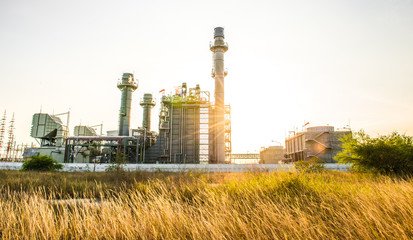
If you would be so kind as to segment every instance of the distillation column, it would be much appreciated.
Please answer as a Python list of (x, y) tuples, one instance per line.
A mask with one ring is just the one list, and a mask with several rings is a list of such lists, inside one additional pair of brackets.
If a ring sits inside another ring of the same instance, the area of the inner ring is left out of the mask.
[(224, 67), (224, 54), (228, 49), (228, 45), (224, 39), (224, 30), (221, 26), (214, 29), (214, 40), (210, 45), (210, 49), (213, 53), (213, 63), (212, 76), (215, 80), (215, 141), (215, 149), (216, 163), (225, 163), (225, 142), (224, 129), (225, 125), (224, 110), (224, 78), (226, 74)]
[(119, 115), (119, 128), (118, 135), (121, 136), (129, 136), (130, 118), (131, 106), (132, 96), (132, 92), (136, 90), (138, 87), (137, 83), (134, 81), (134, 77), (133, 74), (129, 73), (123, 73), (122, 79), (118, 82), (117, 87), (121, 90), (122, 94), (121, 99), (121, 105)]
[(140, 103), (140, 104), (143, 108), (143, 118), (142, 127), (146, 129), (147, 132), (149, 132), (151, 127), (151, 110), (155, 105), (156, 104), (153, 100), (153, 98), (152, 94), (148, 93), (145, 93), (143, 99)]

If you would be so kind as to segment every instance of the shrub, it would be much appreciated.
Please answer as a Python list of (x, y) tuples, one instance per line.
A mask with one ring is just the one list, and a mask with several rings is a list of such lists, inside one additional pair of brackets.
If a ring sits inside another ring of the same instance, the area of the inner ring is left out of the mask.
[(325, 170), (325, 168), (322, 160), (316, 157), (315, 157), (308, 160), (300, 160), (296, 162), (293, 163), (297, 171), (302, 172), (321, 172)]
[(110, 172), (123, 172), (125, 171), (123, 165), (126, 163), (125, 158), (123, 153), (120, 153), (116, 156), (115, 161), (116, 162), (113, 162), (107, 167), (105, 171)]
[(373, 138), (361, 131), (352, 136), (348, 135), (341, 138), (343, 150), (336, 155), (335, 159), (342, 163), (351, 164), (354, 171), (401, 175), (402, 174), (413, 174), (413, 138), (410, 136), (402, 135), (395, 132), (391, 134)]
[(24, 162), (22, 166), (22, 170), (25, 171), (54, 171), (59, 170), (63, 168), (63, 164), (62, 164), (58, 162), (50, 156), (44, 155), (37, 155), (39, 156), (34, 156)]

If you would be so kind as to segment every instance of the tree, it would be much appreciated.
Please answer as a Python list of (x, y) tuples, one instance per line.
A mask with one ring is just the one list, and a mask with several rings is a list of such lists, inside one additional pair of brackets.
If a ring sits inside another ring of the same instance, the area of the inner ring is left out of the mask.
[(410, 136), (402, 135), (396, 132), (386, 135), (380, 136), (376, 138), (372, 138), (363, 131), (360, 131), (353, 136), (349, 135), (344, 136), (341, 138), (343, 150), (336, 155), (335, 159), (340, 163), (351, 164), (352, 170), (362, 172), (370, 172), (386, 174), (394, 174), (398, 175), (405, 174), (413, 174), (413, 138)]
[(55, 171), (59, 170), (63, 168), (63, 164), (62, 164), (58, 162), (50, 156), (44, 155), (39, 155), (37, 156), (33, 156), (29, 159), (24, 161), (22, 168), (23, 171)]

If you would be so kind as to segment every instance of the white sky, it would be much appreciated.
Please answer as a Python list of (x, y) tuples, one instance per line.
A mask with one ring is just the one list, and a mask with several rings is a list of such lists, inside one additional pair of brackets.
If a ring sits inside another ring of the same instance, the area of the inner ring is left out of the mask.
[[(152, 92), (159, 99), (159, 90), (166, 88), (168, 93), (184, 81), (192, 88), (199, 82), (202, 89), (213, 92), (214, 80), (210, 77), (212, 54), (209, 49), (214, 27), (223, 25), (229, 47), (225, 61), (229, 73), (226, 79), (226, 103), (232, 105), (232, 134), (233, 152), (257, 151), (261, 146), (267, 146), (274, 140), (283, 143), (286, 132), (308, 121), (311, 126), (330, 124), (340, 129), (349, 123), (354, 130), (364, 129), (374, 136), (396, 131), (413, 135), (413, 0), (348, 0), (278, 1), (274, 0), (234, 1), (192, 1), (188, 0), (112, 1), (0, 0), (0, 116), (7, 109), (8, 121), (15, 112), (17, 142), (35, 142), (30, 136), (31, 117), (42, 107), (43, 112), (54, 113), (66, 112), (71, 107), (71, 132), (78, 123), (93, 125), (103, 122), (105, 131), (117, 128), (120, 94), (115, 82), (125, 72), (132, 72), (139, 81), (139, 88), (133, 95), (131, 127), (141, 126), (143, 109), (137, 104), (145, 92)], [(152, 129), (157, 130), (158, 103), (153, 112)]]

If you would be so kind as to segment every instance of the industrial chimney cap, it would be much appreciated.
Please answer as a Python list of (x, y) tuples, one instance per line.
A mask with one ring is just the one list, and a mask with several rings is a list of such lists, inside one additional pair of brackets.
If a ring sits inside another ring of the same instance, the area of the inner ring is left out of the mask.
[(131, 73), (123, 73), (122, 78), (123, 79), (127, 79), (132, 78), (133, 80), (133, 74)]
[(146, 99), (151, 99), (151, 101), (153, 97), (151, 93), (145, 93), (143, 98)]
[(214, 30), (214, 38), (219, 37), (224, 37), (224, 28), (222, 27), (216, 27)]

